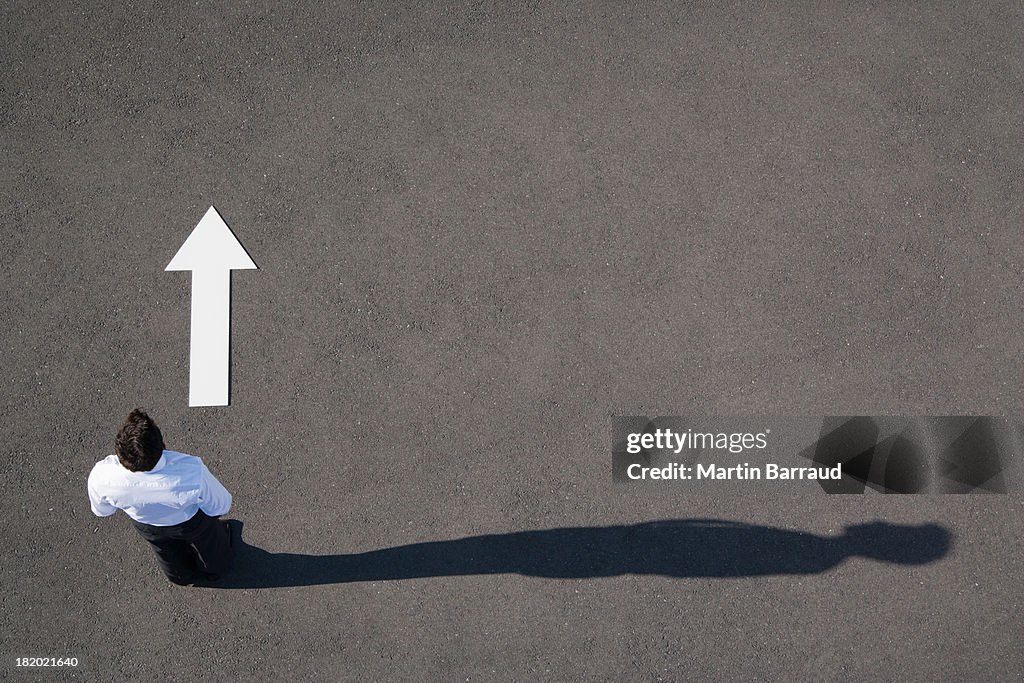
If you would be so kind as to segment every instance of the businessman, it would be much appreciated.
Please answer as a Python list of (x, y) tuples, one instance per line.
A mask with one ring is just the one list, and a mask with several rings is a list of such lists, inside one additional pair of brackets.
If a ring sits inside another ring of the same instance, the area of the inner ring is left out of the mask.
[(156, 423), (141, 409), (135, 409), (127, 417), (116, 436), (115, 453), (95, 464), (88, 478), (88, 492), (93, 513), (106, 518), (121, 509), (128, 515), (139, 534), (150, 544), (164, 573), (172, 583), (187, 586), (199, 580), (215, 581), (228, 569), (236, 542), (232, 535), (232, 526), (216, 518), (228, 512), (232, 502), (232, 496), (211, 473), (200, 458), (165, 449), (162, 435)]

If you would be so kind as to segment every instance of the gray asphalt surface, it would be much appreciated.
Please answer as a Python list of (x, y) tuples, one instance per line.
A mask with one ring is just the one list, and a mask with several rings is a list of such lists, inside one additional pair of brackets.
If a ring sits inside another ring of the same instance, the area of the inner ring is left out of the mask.
[[(1022, 414), (1024, 12), (1018, 3), (737, 3), (466, 3), (5, 3), (1, 9), (3, 182), (0, 188), (3, 388), (0, 476), (0, 655), (15, 680), (573, 680), (1012, 680), (1024, 677), (1023, 498), (1006, 496), (681, 495), (670, 487), (624, 487), (611, 482), (609, 423), (616, 414)], [(806, 574), (794, 545), (774, 572), (740, 577), (627, 574), (556, 577), (516, 573), (521, 564), (458, 565), (468, 537), (573, 527), (567, 547), (545, 546), (588, 575), (588, 528), (696, 518), (751, 524), (762, 546), (783, 529), (832, 538), (857, 523), (936, 524), (953, 535), (951, 551), (933, 563), (906, 566), (857, 556)], [(110, 453), (117, 424), (135, 404), (149, 408), (172, 448), (201, 456), (236, 497), (231, 516), (244, 521), (250, 558), (284, 554), (274, 587), (180, 588), (167, 583), (123, 516), (100, 520), (89, 514), (84, 482), (92, 463)], [(216, 206), (261, 268), (233, 275), (232, 406), (188, 409), (189, 276), (162, 270), (210, 204)], [(376, 570), (300, 585), (317, 558), (375, 552)], [(18, 656), (78, 656), (78, 671), (14, 671)]]

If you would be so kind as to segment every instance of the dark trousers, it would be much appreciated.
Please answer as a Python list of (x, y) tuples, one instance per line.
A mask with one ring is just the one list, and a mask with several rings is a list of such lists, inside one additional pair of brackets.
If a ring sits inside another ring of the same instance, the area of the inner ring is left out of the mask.
[(200, 509), (190, 520), (177, 525), (164, 527), (148, 525), (132, 520), (137, 531), (151, 546), (162, 570), (170, 581), (183, 585), (193, 582), (197, 574), (209, 578), (216, 578), (228, 569), (232, 555), (231, 535), (227, 523), (215, 517), (210, 517)]

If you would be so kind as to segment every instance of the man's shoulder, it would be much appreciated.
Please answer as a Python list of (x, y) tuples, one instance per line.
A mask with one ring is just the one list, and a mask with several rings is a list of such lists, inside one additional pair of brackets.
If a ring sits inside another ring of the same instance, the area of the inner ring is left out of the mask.
[(181, 469), (202, 468), (202, 460), (197, 456), (169, 450), (164, 450), (163, 455), (167, 466), (176, 469)]
[(90, 478), (117, 471), (123, 469), (121, 466), (117, 456), (112, 454), (95, 463), (90, 473)]

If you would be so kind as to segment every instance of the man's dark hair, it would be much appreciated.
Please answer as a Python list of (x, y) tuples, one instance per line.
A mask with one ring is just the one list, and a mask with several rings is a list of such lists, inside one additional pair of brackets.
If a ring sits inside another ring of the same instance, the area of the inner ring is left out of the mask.
[(142, 409), (136, 408), (126, 418), (117, 435), (115, 443), (115, 451), (122, 466), (131, 471), (138, 472), (151, 470), (159, 460), (165, 447), (162, 435), (157, 425)]

